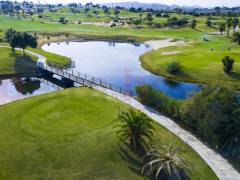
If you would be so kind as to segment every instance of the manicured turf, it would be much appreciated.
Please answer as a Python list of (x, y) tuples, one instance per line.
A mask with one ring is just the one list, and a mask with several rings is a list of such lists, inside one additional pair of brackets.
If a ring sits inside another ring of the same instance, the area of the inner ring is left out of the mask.
[(0, 47), (0, 74), (9, 74), (24, 73), (33, 71), (34, 68), (36, 64), (36, 57), (35, 57), (28, 55), (26, 56), (22, 55), (22, 51), (16, 51), (16, 54), (13, 54), (10, 48), (6, 48)]
[[(79, 89), (71, 89), (56, 93), (48, 94), (5, 105), (0, 107), (0, 130), (1, 134), (0, 139), (0, 179), (81, 179), (144, 179), (131, 170), (128, 166), (129, 161), (123, 160), (120, 155), (114, 128), (115, 123), (115, 119), (118, 113), (129, 107), (114, 99), (88, 88), (81, 88)], [(199, 157), (195, 152), (168, 131), (160, 126), (156, 124), (155, 144), (170, 143), (181, 146), (185, 152), (184, 156), (193, 168), (193, 175), (192, 179), (205, 180), (213, 180), (217, 178), (206, 164)]]
[[(152, 72), (172, 78), (176, 80), (214, 84), (226, 86), (236, 90), (240, 90), (240, 72), (240, 46), (237, 45), (230, 42), (230, 40), (226, 38), (217, 36), (209, 36), (210, 41), (206, 42), (202, 41), (194, 41), (186, 46), (172, 47), (163, 48), (156, 51), (150, 52), (146, 54), (141, 57), (141, 62), (145, 68)], [(173, 61), (177, 61), (180, 62), (183, 68), (183, 74), (174, 76), (169, 74), (166, 70), (167, 64)], [(224, 57), (228, 55), (235, 59), (234, 69), (233, 73), (229, 75), (225, 74), (223, 70), (223, 66), (221, 61)], [(177, 54), (163, 54), (166, 53), (170, 53), (172, 52), (177, 52)]]
[[(13, 54), (10, 48), (0, 47), (0, 74), (14, 74), (31, 72), (35, 71), (37, 58), (33, 56), (29, 55), (26, 56), (22, 55), (22, 51), (20, 51), (16, 50), (16, 54)], [(46, 57), (48, 62), (53, 62), (62, 65), (68, 65), (70, 61), (69, 58), (54, 54), (46, 52), (40, 49), (36, 49), (30, 48), (28, 50), (41, 54)]]
[(184, 39), (186, 37), (187, 39), (202, 38), (205, 33), (199, 32), (189, 28), (177, 29), (163, 29), (159, 30), (155, 29), (134, 29), (122, 27), (116, 27), (112, 28), (108, 27), (99, 27), (92, 25), (86, 25), (66, 24), (64, 25), (59, 23), (53, 22), (45, 22), (26, 20), (19, 20), (12, 17), (0, 16), (0, 30), (7, 30), (8, 27), (12, 27), (19, 31), (24, 31), (42, 33), (46, 33), (58, 35), (59, 34), (69, 34), (81, 37), (94, 38), (101, 38), (108, 39), (108, 38), (121, 40), (128, 39), (132, 39), (136, 40), (143, 41), (151, 39), (174, 38)]
[(37, 48), (38, 49), (34, 48), (29, 48), (27, 49), (33, 52), (35, 52), (42, 55), (47, 58), (47, 62), (50, 62), (64, 66), (69, 64), (70, 63), (70, 59), (66, 57), (52, 53), (47, 52), (42, 50), (43, 49)]

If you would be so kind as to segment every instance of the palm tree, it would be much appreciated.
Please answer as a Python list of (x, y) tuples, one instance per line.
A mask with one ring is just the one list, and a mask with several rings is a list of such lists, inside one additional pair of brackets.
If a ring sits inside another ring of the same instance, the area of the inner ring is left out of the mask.
[(139, 14), (140, 22), (142, 22), (142, 18), (143, 14), (141, 13)]
[(142, 174), (144, 175), (148, 174), (149, 175), (154, 175), (156, 180), (161, 179), (166, 179), (171, 180), (176, 179), (180, 180), (187, 179), (189, 176), (191, 172), (186, 163), (184, 158), (181, 157), (180, 154), (182, 152), (181, 148), (177, 147), (174, 147), (170, 145), (162, 145), (160, 149), (155, 149), (149, 150), (145, 156), (144, 155), (144, 160), (146, 161), (145, 165), (142, 168)]
[(228, 18), (226, 19), (227, 31), (227, 36), (229, 36), (230, 29), (232, 25), (232, 18)]
[(225, 32), (226, 27), (225, 23), (221, 23), (219, 26), (219, 32), (220, 30), (222, 36), (223, 32), (224, 30)]
[(235, 17), (232, 22), (233, 26), (233, 35), (235, 33), (236, 29), (239, 24), (239, 19)]
[(144, 114), (136, 111), (132, 109), (131, 109), (127, 112), (123, 112), (118, 115), (117, 120), (119, 120), (120, 124), (116, 126), (118, 128), (117, 135), (120, 140), (124, 142), (129, 142), (131, 146), (132, 147), (136, 150), (142, 150), (142, 148), (148, 147), (148, 143), (152, 140), (154, 127), (153, 125), (153, 121)]

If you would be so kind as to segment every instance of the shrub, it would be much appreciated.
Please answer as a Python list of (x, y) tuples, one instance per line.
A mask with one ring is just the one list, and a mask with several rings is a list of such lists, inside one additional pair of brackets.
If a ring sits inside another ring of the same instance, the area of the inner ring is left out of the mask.
[(161, 23), (155, 23), (155, 27), (157, 28), (161, 28), (162, 27)]
[(174, 62), (176, 61), (172, 62), (168, 64), (167, 65), (167, 72), (171, 74), (178, 74), (182, 72), (182, 67), (180, 63), (178, 62)]
[(175, 119), (180, 117), (179, 115), (180, 101), (175, 100), (167, 96), (161, 92), (152, 88), (150, 85), (143, 85), (145, 86), (140, 86), (136, 88), (137, 93), (138, 97), (142, 103), (151, 107)]
[(226, 57), (223, 58), (225, 59), (222, 59), (223, 68), (224, 72), (228, 74), (229, 73), (233, 70), (233, 66), (235, 61), (234, 62), (234, 58), (233, 60), (230, 56), (226, 56)]
[(117, 26), (116, 23), (114, 23), (110, 25), (110, 27), (114, 27)]
[(233, 35), (233, 41), (238, 43), (239, 46), (240, 44), (240, 33), (239, 32), (235, 32)]

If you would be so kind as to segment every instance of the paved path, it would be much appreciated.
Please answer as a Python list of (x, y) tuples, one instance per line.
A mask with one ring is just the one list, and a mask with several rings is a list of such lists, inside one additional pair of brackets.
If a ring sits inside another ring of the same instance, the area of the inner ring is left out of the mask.
[[(149, 108), (143, 105), (133, 98), (116, 92), (102, 87), (96, 86), (93, 87), (93, 88), (104, 93), (109, 95), (135, 108), (139, 110), (147, 115), (156, 121), (164, 127), (180, 138), (186, 143), (194, 149), (205, 161), (212, 169), (219, 178), (219, 179), (224, 180), (240, 180), (240, 175), (229, 163), (229, 162), (217, 153), (212, 150), (191, 134), (180, 127), (172, 120)], [(26, 50), (26, 52), (37, 57), (39, 62), (45, 62), (46, 60), (47, 59), (43, 56), (37, 53), (29, 51)]]
[(111, 90), (96, 86), (93, 88), (104, 93), (109, 95), (135, 108), (139, 110), (147, 115), (153, 119), (166, 128), (181, 139), (195, 150), (205, 161), (212, 169), (219, 178), (219, 179), (224, 180), (240, 180), (240, 174), (229, 164), (230, 163), (217, 153), (212, 150), (195, 137), (188, 132), (183, 129), (179, 126), (172, 120), (149, 108), (143, 105), (133, 98), (124, 95)]

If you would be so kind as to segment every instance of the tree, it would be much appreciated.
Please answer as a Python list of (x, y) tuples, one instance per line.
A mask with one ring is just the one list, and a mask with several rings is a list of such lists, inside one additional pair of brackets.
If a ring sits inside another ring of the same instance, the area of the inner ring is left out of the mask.
[(59, 22), (63, 24), (66, 24), (66, 20), (65, 17), (60, 17)]
[(226, 29), (226, 24), (225, 23), (221, 23), (219, 26), (219, 32), (220, 30), (222, 36), (223, 33)]
[(154, 127), (153, 125), (153, 121), (144, 114), (136, 111), (132, 109), (131, 109), (127, 112), (122, 112), (122, 113), (118, 115), (117, 119), (119, 120), (119, 125), (115, 126), (118, 128), (117, 135), (120, 140), (121, 141), (125, 142), (126, 141), (130, 142), (130, 144), (135, 150), (139, 150), (148, 146), (148, 142), (152, 140)]
[(233, 29), (233, 33), (235, 33), (236, 29), (239, 24), (239, 19), (235, 17), (232, 21)]
[(240, 148), (239, 150), (240, 140), (240, 109), (238, 105), (235, 110), (233, 112), (230, 121), (225, 121), (223, 122), (222, 127), (223, 130), (221, 134), (219, 139), (220, 143), (220, 146), (226, 149), (227, 151), (236, 156), (239, 156)]
[(108, 7), (104, 7), (103, 10), (103, 11), (105, 15), (105, 16), (109, 16), (110, 15), (110, 11), (109, 11)]
[(9, 43), (12, 48), (12, 49), (15, 53), (15, 48), (21, 48), (23, 49), (23, 53), (25, 56), (25, 49), (28, 47), (36, 48), (37, 46), (37, 41), (36, 37), (35, 37), (24, 32), (25, 33), (19, 32), (14, 31), (16, 30), (12, 30), (8, 29), (10, 30), (6, 33), (7, 38)]
[(120, 10), (117, 8), (114, 9), (114, 13), (116, 17), (117, 19), (120, 13)]
[(141, 20), (140, 19), (136, 19), (132, 21), (135, 26), (137, 26), (141, 24)]
[(148, 12), (146, 16), (146, 20), (148, 21), (152, 21), (153, 20), (153, 16), (151, 12)]
[(233, 35), (233, 41), (238, 43), (240, 46), (240, 33), (239, 32), (235, 32)]
[(99, 11), (95, 10), (94, 12), (93, 10), (93, 14), (97, 17), (99, 15)]
[(167, 72), (171, 74), (178, 74), (182, 72), (182, 67), (180, 63), (175, 61), (173, 62), (172, 62), (168, 64), (167, 65)]
[(227, 36), (229, 36), (231, 25), (232, 27), (232, 18), (228, 18), (226, 19), (227, 31)]
[(5, 38), (10, 45), (11, 47), (13, 52), (15, 52), (15, 45), (13, 43), (13, 39), (16, 33), (16, 30), (12, 28), (10, 28), (6, 31), (5, 36)]
[(141, 13), (139, 14), (140, 24), (142, 22), (142, 18), (143, 14)]
[(195, 19), (194, 18), (191, 22), (191, 29), (192, 27), (194, 30), (197, 25), (197, 20)]
[(150, 175), (154, 175), (156, 180), (165, 179), (171, 180), (176, 179), (180, 180), (187, 179), (188, 175), (189, 177), (191, 172), (185, 160), (181, 155), (180, 153), (182, 152), (181, 148), (177, 147), (174, 147), (170, 145), (162, 145), (160, 149), (153, 149), (149, 150), (145, 156), (144, 155), (145, 164), (142, 168), (142, 171), (141, 171), (143, 175), (149, 174)]
[(231, 56), (226, 56), (226, 58), (225, 56), (223, 60), (222, 58), (223, 69), (225, 73), (229, 74), (233, 69), (233, 67), (235, 60), (230, 57)]
[(206, 21), (206, 25), (209, 27), (211, 27), (212, 26), (211, 17), (208, 17)]

